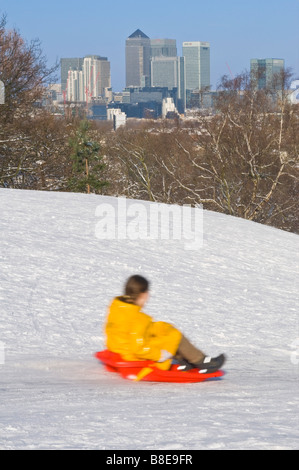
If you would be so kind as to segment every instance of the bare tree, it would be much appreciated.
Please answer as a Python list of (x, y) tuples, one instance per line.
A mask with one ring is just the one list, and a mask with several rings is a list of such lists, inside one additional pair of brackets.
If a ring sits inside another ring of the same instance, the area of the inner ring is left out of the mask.
[(68, 141), (76, 123), (71, 123), (61, 118), (58, 118), (46, 112), (41, 113), (33, 116), (28, 116), (26, 120), (19, 120), (12, 125), (5, 127), (6, 133), (9, 129), (9, 133), (0, 142), (0, 186), (23, 189), (52, 190), (65, 190), (68, 178), (71, 176), (72, 168), (70, 157), (70, 149), (68, 145)]
[(154, 154), (155, 154), (154, 136), (144, 128), (141, 130), (127, 132), (120, 129), (110, 140), (107, 150), (109, 157), (117, 161), (121, 166), (124, 193), (131, 197), (138, 197), (142, 199), (147, 199), (151, 201), (157, 201), (158, 197), (155, 191), (155, 182), (158, 177), (158, 169), (155, 164)]
[(58, 68), (58, 63), (48, 69), (46, 57), (43, 54), (40, 41), (36, 39), (27, 44), (15, 29), (11, 30), (6, 30), (6, 18), (2, 17), (0, 24), (0, 78), (5, 86), (5, 103), (1, 108), (1, 112), (0, 119), (2, 123), (17, 118), (22, 114), (29, 111), (37, 100), (42, 98), (44, 88)]
[[(285, 87), (288, 76), (288, 71), (279, 81), (285, 85), (283, 89), (258, 90), (254, 85), (248, 74), (243, 74), (232, 80), (223, 77), (217, 100), (217, 115), (208, 117), (199, 115), (199, 130), (196, 135), (197, 151), (185, 153), (193, 167), (198, 179), (198, 184), (206, 198), (210, 194), (210, 207), (230, 214), (265, 223), (276, 223), (287, 229), (294, 226), (293, 216), (289, 217), (286, 215), (294, 212), (299, 203), (296, 199), (298, 162), (298, 134), (296, 137), (294, 130), (298, 125), (298, 110), (290, 105)], [(280, 215), (280, 221), (273, 222)]]
[[(34, 169), (35, 163), (33, 157), (32, 142), (32, 133), (28, 124), (36, 129), (36, 123), (32, 121), (35, 115), (38, 119), (44, 112), (36, 107), (37, 100), (42, 98), (45, 86), (50, 77), (52, 77), (57, 67), (48, 68), (38, 40), (31, 41), (28, 45), (16, 30), (6, 30), (6, 18), (2, 17), (0, 21), (0, 80), (5, 84), (5, 103), (0, 106), (0, 185), (5, 186), (21, 187), (35, 182)], [(33, 141), (37, 140), (39, 134), (33, 136)]]
[(106, 153), (110, 162), (110, 194), (115, 190), (115, 177), (117, 174), (118, 186), (116, 193), (130, 197), (177, 204), (202, 204), (206, 208), (289, 230), (298, 231), (298, 183), (299, 109), (289, 103), (287, 90), (258, 90), (248, 74), (242, 74), (232, 81), (224, 77), (219, 90), (214, 115), (198, 115), (197, 120), (182, 126), (149, 124), (141, 129), (129, 130), (125, 129), (106, 139)]

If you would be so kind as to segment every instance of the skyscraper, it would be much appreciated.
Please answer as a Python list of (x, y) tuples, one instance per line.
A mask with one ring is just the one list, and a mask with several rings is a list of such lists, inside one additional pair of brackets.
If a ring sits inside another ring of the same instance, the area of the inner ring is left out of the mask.
[(185, 87), (185, 64), (184, 57), (167, 57), (159, 56), (151, 58), (151, 87), (166, 87), (170, 90), (177, 89), (177, 98), (181, 100), (182, 106), (183, 111), (185, 107), (186, 92)]
[(126, 43), (126, 86), (129, 87), (131, 86), (140, 87), (149, 85), (150, 69), (150, 58), (151, 42), (148, 36), (145, 35), (141, 30), (137, 29), (134, 33), (127, 38)]
[(151, 58), (164, 56), (162, 57), (176, 57), (177, 55), (177, 51), (176, 40), (172, 39), (151, 39), (150, 42), (151, 48), (151, 52), (150, 54)]
[(61, 87), (62, 91), (67, 91), (68, 73), (70, 69), (75, 70), (82, 70), (83, 62), (83, 58), (63, 58), (60, 60), (61, 70)]
[(106, 59), (108, 58), (95, 55), (91, 55), (84, 58), (68, 59), (61, 59), (61, 76), (62, 90), (69, 101), (81, 101), (89, 102), (100, 97), (104, 97), (106, 89), (111, 87), (111, 83), (110, 62)]
[(186, 80), (187, 102), (192, 90), (202, 90), (206, 89), (210, 87), (210, 43), (206, 42), (201, 42), (198, 41), (194, 42), (183, 42), (183, 55), (185, 59)]
[[(279, 81), (279, 74), (284, 70), (285, 66), (285, 61), (282, 59), (277, 59), (270, 58), (266, 59), (251, 59), (251, 74), (252, 80), (256, 81), (256, 85), (258, 89), (264, 89), (268, 87), (272, 88), (277, 89), (281, 88), (281, 84)], [(276, 77), (275, 83), (274, 81), (275, 75)]]
[(110, 63), (106, 57), (97, 56), (91, 55), (84, 58), (83, 66), (84, 84), (85, 98), (87, 102), (90, 102), (92, 98), (97, 98), (105, 95), (105, 88), (111, 88)]
[(67, 101), (74, 102), (81, 102), (85, 101), (84, 84), (84, 82), (83, 71), (75, 70), (69, 70), (68, 75), (68, 85), (66, 91)]

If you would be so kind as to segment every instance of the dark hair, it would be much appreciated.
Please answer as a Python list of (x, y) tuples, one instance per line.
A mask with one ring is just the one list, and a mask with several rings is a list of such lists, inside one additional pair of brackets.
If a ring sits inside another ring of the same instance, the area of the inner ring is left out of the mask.
[(125, 302), (135, 304), (136, 300), (138, 299), (139, 295), (143, 293), (148, 292), (149, 288), (149, 281), (142, 276), (138, 275), (132, 275), (127, 281), (125, 285), (123, 299)]

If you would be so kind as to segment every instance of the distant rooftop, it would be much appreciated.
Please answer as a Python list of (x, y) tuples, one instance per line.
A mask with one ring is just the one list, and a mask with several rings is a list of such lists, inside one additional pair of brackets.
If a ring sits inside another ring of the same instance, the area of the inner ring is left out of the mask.
[(143, 33), (140, 29), (137, 29), (134, 33), (129, 36), (129, 40), (131, 38), (145, 38), (149, 39), (149, 37)]

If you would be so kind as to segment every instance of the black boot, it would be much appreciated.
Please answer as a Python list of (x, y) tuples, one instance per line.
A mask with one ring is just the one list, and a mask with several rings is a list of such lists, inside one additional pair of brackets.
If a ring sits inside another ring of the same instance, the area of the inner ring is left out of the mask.
[(184, 359), (180, 359), (179, 362), (178, 360), (179, 364), (178, 370), (184, 371), (188, 371), (194, 369), (198, 369), (200, 373), (212, 373), (217, 371), (222, 367), (226, 360), (225, 354), (221, 354), (220, 356), (213, 358), (206, 356), (201, 362), (193, 364)]
[(223, 354), (222, 354), (217, 357), (213, 358), (206, 356), (202, 362), (193, 365), (195, 368), (199, 369), (200, 373), (210, 373), (218, 371), (223, 365), (225, 363), (226, 359), (225, 355)]
[(181, 359), (177, 362), (179, 363), (178, 370), (183, 371), (188, 371), (194, 369), (195, 369), (195, 365), (194, 365), (190, 363), (186, 360), (185, 359)]

